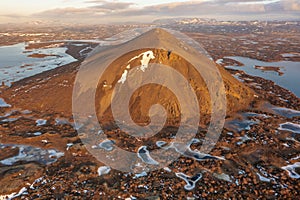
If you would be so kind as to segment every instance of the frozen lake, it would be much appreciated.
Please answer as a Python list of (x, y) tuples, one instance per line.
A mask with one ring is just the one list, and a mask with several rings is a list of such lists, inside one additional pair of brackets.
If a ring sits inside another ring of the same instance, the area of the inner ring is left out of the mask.
[[(6, 85), (10, 86), (12, 81), (13, 82), (20, 80), (24, 78), (29, 77), (44, 71), (50, 70), (63, 65), (76, 61), (76, 59), (69, 55), (65, 53), (67, 49), (66, 47), (59, 47), (39, 49), (33, 49), (27, 50), (25, 49), (26, 45), (25, 43), (19, 43), (19, 44), (8, 46), (0, 46), (0, 85), (3, 81)], [(42, 56), (38, 57), (27, 57), (34, 54), (37, 55), (44, 55), (45, 57)]]
[[(224, 57), (235, 60), (244, 64), (244, 66), (225, 66), (228, 68), (232, 69), (241, 70), (250, 75), (255, 76), (261, 77), (265, 79), (271, 80), (276, 83), (276, 84), (285, 88), (289, 90), (295, 94), (296, 96), (300, 97), (300, 62), (285, 61), (273, 62), (265, 62), (245, 57)], [(279, 67), (281, 72), (284, 74), (280, 74), (276, 71), (266, 70), (262, 70), (261, 68), (257, 68), (254, 66), (269, 67)]]

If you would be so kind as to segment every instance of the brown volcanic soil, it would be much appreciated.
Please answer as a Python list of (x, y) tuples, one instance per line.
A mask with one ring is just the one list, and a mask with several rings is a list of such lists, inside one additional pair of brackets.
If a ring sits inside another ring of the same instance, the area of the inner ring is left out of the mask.
[[(251, 126), (250, 130), (231, 130), (230, 127), (225, 127), (217, 145), (210, 155), (217, 156), (223, 156), (226, 160), (210, 160), (198, 161), (192, 158), (182, 156), (168, 167), (172, 171), (161, 170), (155, 171), (139, 178), (132, 174), (112, 170), (109, 174), (101, 176), (97, 175), (97, 168), (102, 165), (88, 153), (71, 124), (72, 120), (71, 106), (72, 86), (79, 66), (81, 62), (79, 61), (14, 83), (11, 88), (5, 88), (1, 90), (1, 95), (13, 108), (0, 108), (0, 116), (4, 116), (8, 111), (17, 110), (9, 116), (0, 119), (11, 119), (20, 116), (18, 120), (10, 122), (0, 122), (0, 137), (1, 143), (10, 144), (24, 144), (47, 149), (54, 148), (66, 154), (56, 162), (47, 166), (32, 162), (19, 162), (12, 166), (0, 165), (0, 195), (19, 191), (22, 187), (26, 187), (28, 194), (24, 193), (20, 198), (37, 199), (124, 199), (133, 196), (139, 199), (184, 199), (188, 197), (198, 199), (298, 199), (300, 188), (299, 179), (292, 179), (281, 167), (287, 165), (287, 160), (291, 164), (300, 162), (299, 158), (291, 160), (300, 154), (299, 134), (278, 130), (279, 124), (288, 121), (299, 123), (299, 116), (289, 119), (269, 112), (261, 106), (262, 101), (267, 101), (275, 105), (300, 110), (300, 100), (288, 91), (276, 85), (272, 82), (256, 77), (252, 77), (240, 72), (244, 84), (237, 81), (221, 67), (220, 70), (224, 79), (228, 93), (227, 97), (236, 104), (229, 105), (234, 111), (239, 98), (243, 95), (255, 93), (258, 97), (247, 107), (241, 106), (237, 108), (243, 108), (242, 112), (233, 118), (245, 120), (242, 113), (247, 111), (268, 115), (268, 119), (262, 115), (246, 117), (248, 119), (260, 122)], [(155, 142), (163, 139), (169, 141), (177, 127), (168, 126), (161, 134), (146, 141), (137, 141), (123, 133), (116, 127), (112, 126), (105, 129), (105, 134), (114, 139), (117, 145), (126, 150), (136, 146), (147, 145), (150, 150), (155, 149)], [(182, 172), (192, 177), (197, 173), (202, 173), (203, 177), (197, 182), (194, 189), (190, 191), (184, 189), (186, 183), (174, 174), (178, 172)], [(0, 155), (6, 157), (16, 155), (16, 149), (5, 148), (0, 150)], [(161, 61), (170, 64), (165, 51), (157, 49), (156, 53)], [(124, 65), (120, 65), (116, 73), (110, 78), (114, 81), (120, 79)], [(202, 139), (206, 133), (207, 126), (201, 126), (196, 138)], [(36, 125), (36, 119), (46, 119), (47, 123), (41, 127)], [(202, 142), (191, 145), (191, 149), (200, 149)], [(43, 135), (37, 136), (27, 134), (40, 131)], [(68, 122), (60, 123), (55, 123), (58, 118), (63, 119)], [(221, 179), (223, 173), (228, 175), (230, 180)], [(131, 52), (132, 55), (125, 55), (130, 58), (141, 52)], [(269, 182), (261, 179), (258, 174), (271, 180)], [(192, 67), (182, 61), (188, 69), (192, 72)], [(41, 177), (43, 178), (29, 187), (36, 179)], [(30, 109), (31, 113), (25, 113), (23, 109)], [(177, 55), (172, 55), (172, 59), (178, 59)], [(228, 70), (234, 75), (238, 71)], [(67, 151), (67, 144), (73, 145)], [(121, 63), (126, 63), (128, 58), (124, 59)]]
[[(168, 51), (151, 49), (141, 49), (143, 50), (134, 51), (127, 54), (113, 62), (104, 73), (99, 82), (96, 97), (96, 102), (101, 102), (95, 105), (99, 115), (105, 115), (112, 116), (110, 105), (112, 95), (115, 85), (121, 77), (123, 72), (126, 68), (130, 59), (147, 51), (153, 51), (155, 58), (150, 61), (150, 63), (160, 63), (167, 66), (170, 66), (182, 74), (196, 92), (198, 99), (201, 115), (209, 115), (211, 112), (211, 101), (209, 92), (203, 79), (193, 66), (184, 59), (174, 53), (168, 56)], [(131, 115), (134, 121), (144, 123), (149, 122), (148, 112), (151, 105), (158, 104), (163, 105), (168, 114), (169, 119), (172, 118), (179, 119), (181, 113), (179, 104), (171, 91), (158, 85), (145, 85), (136, 91), (131, 98), (130, 107)], [(254, 92), (234, 78), (223, 68), (218, 66), (218, 67), (223, 79), (226, 92), (227, 102), (227, 114), (231, 114), (237, 111), (249, 107), (250, 102), (254, 99)], [(140, 65), (140, 59), (136, 59), (128, 64), (133, 68)], [(166, 77), (173, 79), (171, 74), (166, 74)], [(103, 83), (105, 83), (105, 87), (103, 87)]]
[(72, 63), (65, 66), (60, 67), (32, 77), (24, 79), (14, 84), (8, 89), (4, 90), (2, 94), (10, 103), (16, 107), (24, 109), (32, 110), (36, 110), (41, 112), (58, 113), (63, 113), (71, 117), (72, 111), (72, 95), (73, 85), (75, 78), (77, 70), (81, 62), (77, 61)]
[(282, 76), (284, 74), (281, 70), (282, 67), (267, 66), (260, 66), (256, 65), (254, 66), (256, 69), (260, 69), (262, 71), (272, 71), (277, 72), (279, 76)]
[(38, 58), (53, 57), (57, 57), (57, 55), (47, 54), (42, 54), (37, 53), (33, 54), (27, 56), (29, 57), (34, 58)]

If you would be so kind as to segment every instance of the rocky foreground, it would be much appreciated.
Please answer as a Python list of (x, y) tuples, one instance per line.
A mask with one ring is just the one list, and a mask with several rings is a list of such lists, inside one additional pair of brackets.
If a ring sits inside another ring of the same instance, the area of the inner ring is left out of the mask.
[[(189, 152), (181, 152), (182, 156), (166, 168), (153, 172), (137, 173), (123, 173), (110, 168), (99, 162), (87, 151), (79, 136), (73, 127), (74, 123), (71, 111), (71, 100), (74, 79), (81, 60), (15, 83), (9, 88), (1, 88), (0, 115), (0, 199), (12, 198), (25, 199), (221, 199), (225, 198), (240, 199), (295, 199), (300, 198), (300, 145), (300, 111), (300, 100), (293, 94), (269, 81), (256, 77), (252, 77), (240, 71), (230, 70), (231, 75), (237, 75), (241, 81), (255, 92), (255, 98), (248, 108), (244, 108), (237, 113), (228, 115), (224, 129), (218, 143), (211, 153), (204, 157), (196, 150), (200, 148), (207, 129), (207, 124), (202, 124), (196, 137), (191, 143)], [(130, 145), (131, 139), (114, 126), (107, 126), (105, 131), (110, 141), (125, 149), (136, 151), (143, 145), (147, 146), (149, 151), (162, 147), (166, 147), (176, 132), (176, 127), (167, 127), (157, 136), (145, 141), (139, 141)], [(99, 141), (99, 147), (109, 150), (110, 143), (106, 141)], [(141, 159), (141, 163), (146, 161)]]

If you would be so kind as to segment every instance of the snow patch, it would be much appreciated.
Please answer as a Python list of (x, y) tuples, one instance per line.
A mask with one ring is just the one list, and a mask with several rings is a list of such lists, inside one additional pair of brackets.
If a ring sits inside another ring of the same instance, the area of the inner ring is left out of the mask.
[(41, 126), (46, 125), (47, 121), (47, 120), (42, 119), (38, 119), (37, 121), (36, 119), (36, 124), (37, 126)]
[[(198, 161), (201, 161), (209, 159), (224, 160), (225, 160), (224, 158), (220, 157), (202, 153), (198, 150), (192, 150), (190, 146), (192, 144), (196, 144), (194, 143), (198, 142), (198, 139), (192, 139), (189, 145), (187, 145), (180, 143), (173, 142), (169, 144), (171, 145), (165, 146), (162, 145), (166, 144), (162, 141), (159, 141), (155, 144), (159, 147), (165, 150), (172, 149), (176, 149), (174, 150), (184, 156), (194, 159)], [(162, 144), (159, 143), (162, 142)]]
[(275, 113), (276, 114), (289, 118), (298, 117), (300, 116), (300, 111), (287, 108), (281, 107), (272, 106), (271, 108)]
[(24, 186), (18, 193), (14, 193), (7, 195), (0, 195), (0, 200), (11, 200), (15, 198), (19, 197), (23, 194), (27, 192), (27, 190)]
[(278, 128), (279, 130), (288, 131), (295, 133), (296, 133), (300, 134), (300, 126), (299, 124), (295, 124), (290, 122), (287, 122), (279, 125), (281, 126)]
[(93, 149), (97, 149), (99, 148), (103, 149), (107, 151), (112, 151), (114, 148), (115, 141), (107, 139), (103, 141), (98, 145), (96, 145), (92, 146)]
[(300, 176), (297, 172), (296, 174), (295, 168), (299, 168), (300, 166), (300, 162), (298, 162), (291, 165), (288, 165), (280, 168), (284, 169), (283, 170), (287, 171), (290, 177), (295, 179), (299, 179), (300, 177)]
[(68, 143), (66, 146), (66, 150), (68, 151), (74, 144), (72, 143)]
[(172, 172), (172, 170), (168, 167), (164, 167), (163, 169), (168, 172)]
[(192, 177), (190, 176), (188, 176), (183, 173), (176, 173), (176, 176), (182, 179), (186, 182), (186, 186), (185, 184), (184, 189), (188, 190), (192, 190), (194, 189), (197, 182), (202, 178), (202, 174), (200, 173), (199, 173)]
[(158, 141), (157, 140), (156, 145), (161, 148), (167, 144), (167, 142), (163, 141)]
[(283, 57), (288, 58), (292, 57), (296, 57), (300, 56), (300, 54), (298, 53), (285, 53), (280, 55)]
[(220, 59), (216, 60), (216, 63), (219, 65), (223, 64), (224, 59), (223, 61), (223, 59)]
[(124, 70), (123, 75), (122, 73), (121, 79), (117, 82), (120, 83), (124, 84), (126, 81), (128, 73), (128, 70)]
[[(155, 58), (154, 53), (151, 51), (147, 51), (143, 53), (142, 53), (139, 55), (134, 57), (128, 61), (128, 63), (132, 62), (132, 61), (141, 57), (143, 58), (140, 60), (141, 64), (140, 71), (141, 69), (144, 73), (148, 67), (150, 60)], [(126, 81), (129, 71), (131, 68), (130, 64), (128, 64), (121, 77), (119, 81), (118, 79), (118, 83), (124, 84)]]
[(51, 164), (57, 161), (60, 157), (64, 156), (64, 153), (58, 151), (54, 149), (43, 149), (30, 146), (22, 145), (12, 145), (0, 144), (0, 148), (10, 147), (12, 148), (16, 148), (20, 149), (18, 155), (8, 158), (5, 159), (0, 161), (1, 164), (9, 166), (13, 165), (18, 162), (38, 162), (38, 163), (46, 165)]
[(14, 122), (20, 119), (20, 117), (15, 117), (17, 118), (8, 118), (1, 121), (3, 122)]
[(0, 107), (11, 107), (11, 105), (6, 103), (3, 98), (0, 98)]
[(141, 66), (140, 69), (144, 72), (148, 67), (148, 65), (151, 59), (155, 59), (155, 57), (153, 51), (150, 50), (140, 54), (140, 55), (134, 57), (130, 60), (127, 62), (129, 63), (136, 59), (140, 58), (141, 56), (142, 58), (140, 62), (141, 62)]
[(40, 132), (36, 132), (32, 133), (26, 133), (31, 136), (31, 135), (35, 136), (39, 136), (43, 134)]
[(267, 178), (263, 176), (259, 173), (256, 173), (260, 180), (260, 181), (267, 182), (271, 182), (271, 179)]
[(237, 141), (237, 145), (241, 145), (246, 142), (250, 140), (252, 140), (252, 138), (248, 137), (250, 136), (245, 135), (242, 137), (238, 137), (238, 139), (242, 140), (238, 142)]
[(159, 163), (153, 159), (150, 155), (149, 151), (148, 151), (146, 146), (141, 146), (138, 150), (138, 157), (145, 163), (153, 165), (159, 165)]
[(142, 172), (134, 175), (136, 176), (133, 177), (134, 179), (147, 176), (147, 172), (144, 171)]
[(97, 171), (99, 176), (105, 175), (109, 173), (111, 170), (112, 169), (108, 166), (102, 166), (100, 167), (99, 167)]

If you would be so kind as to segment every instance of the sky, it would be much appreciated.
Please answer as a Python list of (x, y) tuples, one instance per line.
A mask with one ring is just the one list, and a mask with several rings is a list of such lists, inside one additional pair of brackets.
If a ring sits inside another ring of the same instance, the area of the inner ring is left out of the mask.
[(140, 0), (135, 1), (131, 0), (42, 0), (10, 0), (8, 1), (0, 0), (0, 23), (28, 22), (37, 20), (48, 21), (54, 21), (74, 23), (101, 23), (124, 22), (150, 22), (154, 20), (163, 18), (186, 17), (193, 17), (214, 18), (218, 20), (273, 20), (284, 20), (288, 19), (293, 20), (300, 20), (300, 0), (192, 0), (150, 0), (146, 1)]

